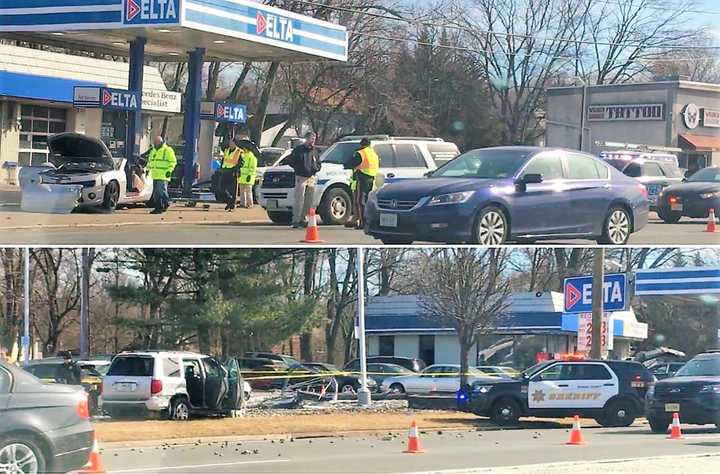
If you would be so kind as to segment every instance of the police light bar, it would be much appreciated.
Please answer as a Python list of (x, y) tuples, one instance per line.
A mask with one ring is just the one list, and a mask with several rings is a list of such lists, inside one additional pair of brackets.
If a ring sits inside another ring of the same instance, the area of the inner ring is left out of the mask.
[(568, 361), (582, 361), (587, 359), (587, 357), (582, 353), (562, 353), (560, 354), (556, 354), (555, 356), (555, 360)]

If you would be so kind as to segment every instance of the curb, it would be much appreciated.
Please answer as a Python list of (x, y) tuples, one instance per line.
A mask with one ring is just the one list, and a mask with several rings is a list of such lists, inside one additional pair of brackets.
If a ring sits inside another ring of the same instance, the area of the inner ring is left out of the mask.
[(171, 221), (162, 221), (148, 222), (136, 221), (112, 223), (96, 223), (74, 224), (43, 224), (1, 227), (0, 230), (56, 229), (77, 228), (119, 227), (145, 225), (167, 225), (186, 224), (190, 225), (203, 224), (227, 225), (236, 224), (244, 224), (257, 225), (270, 223), (270, 221), (258, 220), (239, 221), (219, 220), (208, 221), (175, 220)]

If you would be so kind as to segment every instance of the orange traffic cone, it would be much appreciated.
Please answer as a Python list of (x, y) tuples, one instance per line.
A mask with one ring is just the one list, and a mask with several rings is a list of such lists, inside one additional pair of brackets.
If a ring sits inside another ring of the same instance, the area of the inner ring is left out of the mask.
[(707, 225), (705, 232), (713, 233), (717, 232), (717, 228), (715, 211), (712, 207), (709, 211), (709, 215)]
[(413, 420), (409, 429), (408, 438), (408, 449), (402, 452), (414, 454), (425, 453), (420, 446), (419, 435), (416, 421)]
[(308, 218), (308, 225), (305, 239), (301, 242), (308, 243), (326, 243), (320, 239), (319, 234), (317, 222), (317, 216), (314, 208), (310, 208)]
[(683, 437), (680, 424), (679, 413), (673, 413), (673, 417), (671, 427), (671, 432), (667, 439), (682, 439)]
[(579, 416), (575, 414), (573, 423), (573, 427), (570, 434), (570, 440), (565, 444), (570, 445), (583, 445), (584, 443), (580, 425)]
[(84, 468), (76, 472), (79, 474), (106, 474), (106, 471), (102, 464), (100, 455), (99, 451), (99, 447), (96, 438), (93, 441), (93, 448), (90, 454), (88, 463), (86, 464)]

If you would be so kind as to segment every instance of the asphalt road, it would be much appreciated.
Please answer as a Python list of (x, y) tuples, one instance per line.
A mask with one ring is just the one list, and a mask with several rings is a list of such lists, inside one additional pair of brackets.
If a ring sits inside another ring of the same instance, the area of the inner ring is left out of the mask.
[[(254, 221), (250, 223), (207, 222), (151, 224), (114, 222), (109, 224), (75, 225), (39, 225), (33, 228), (15, 228), (11, 225), (0, 226), (0, 244), (13, 245), (185, 245), (207, 245), (298, 246), (305, 237), (305, 231), (292, 229), (288, 227)], [(653, 218), (648, 226), (631, 237), (629, 245), (720, 245), (720, 233), (704, 233), (706, 225), (703, 221), (684, 220), (674, 225), (664, 224)], [(319, 226), (321, 239), (328, 245), (381, 245), (380, 241), (373, 239), (362, 232), (337, 226)], [(594, 241), (584, 240), (556, 240), (537, 242), (544, 245), (549, 244), (595, 245)]]
[(103, 462), (110, 473), (237, 473), (241, 472), (274, 473), (307, 473), (330, 472), (357, 473), (402, 473), (528, 465), (547, 463), (612, 460), (666, 456), (682, 456), (717, 453), (720, 442), (720, 435), (713, 429), (687, 429), (683, 440), (669, 440), (663, 435), (652, 435), (646, 426), (613, 429), (598, 428), (582, 430), (586, 444), (582, 446), (565, 446), (569, 432), (565, 429), (531, 429), (492, 431), (421, 431), (420, 436), (425, 453), (412, 455), (403, 453), (406, 443), (405, 435), (375, 435), (328, 438), (297, 439), (282, 443), (278, 441), (196, 443), (180, 446), (164, 445), (141, 448), (111, 448), (103, 450)]

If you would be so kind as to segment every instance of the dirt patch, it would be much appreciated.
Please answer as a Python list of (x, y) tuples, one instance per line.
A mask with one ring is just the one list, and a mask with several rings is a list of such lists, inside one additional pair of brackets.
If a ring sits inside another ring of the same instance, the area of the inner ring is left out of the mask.
[(280, 415), (265, 419), (256, 417), (193, 420), (188, 422), (160, 421), (102, 421), (94, 424), (99, 439), (106, 442), (140, 441), (208, 437), (284, 434), (331, 433), (370, 430), (386, 430), (391, 431), (407, 429), (412, 419), (416, 420), (420, 429), (441, 428), (477, 428), (483, 426), (489, 426), (489, 422), (470, 414), (454, 412), (424, 412), (422, 413), (396, 413), (294, 414)]

